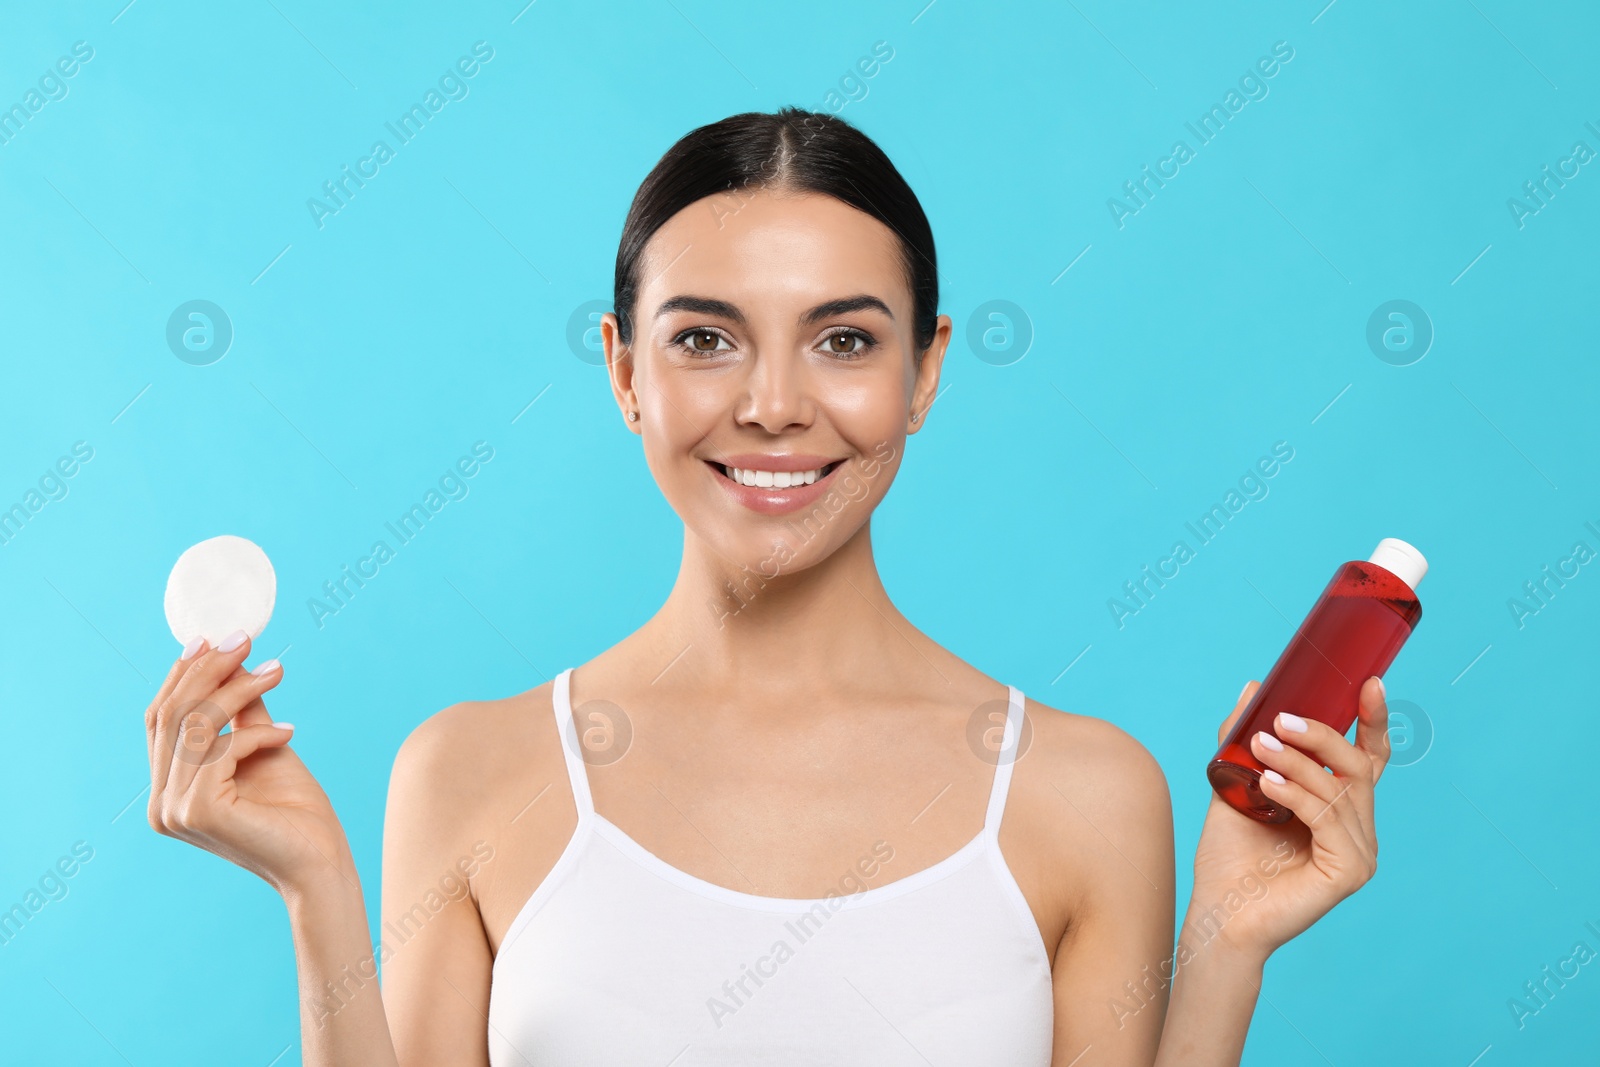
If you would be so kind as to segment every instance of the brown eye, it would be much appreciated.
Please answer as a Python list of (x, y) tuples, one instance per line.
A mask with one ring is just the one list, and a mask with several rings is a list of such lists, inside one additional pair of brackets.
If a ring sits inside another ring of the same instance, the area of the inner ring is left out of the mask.
[(714, 330), (702, 328), (695, 328), (685, 331), (673, 338), (672, 345), (694, 355), (709, 355), (724, 351), (731, 351), (731, 345), (727, 347), (718, 347), (718, 343), (727, 340)]
[(870, 350), (874, 348), (877, 343), (868, 335), (856, 329), (847, 329), (831, 335), (825, 339), (826, 351), (830, 354), (846, 360), (856, 360), (866, 357)]

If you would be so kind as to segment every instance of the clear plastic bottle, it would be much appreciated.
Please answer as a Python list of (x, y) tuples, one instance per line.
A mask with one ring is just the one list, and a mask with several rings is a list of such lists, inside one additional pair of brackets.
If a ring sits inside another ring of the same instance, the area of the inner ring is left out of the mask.
[(1250, 751), (1249, 742), (1257, 731), (1277, 735), (1271, 725), (1277, 713), (1288, 712), (1325, 723), (1344, 734), (1358, 715), (1360, 687), (1369, 676), (1382, 676), (1420, 620), (1422, 610), (1415, 589), (1428, 568), (1425, 558), (1412, 545), (1394, 538), (1383, 538), (1368, 561), (1348, 561), (1338, 569), (1208, 765), (1207, 775), (1217, 795), (1236, 809), (1264, 823), (1285, 823), (1293, 814), (1265, 797), (1257, 783), (1264, 766)]

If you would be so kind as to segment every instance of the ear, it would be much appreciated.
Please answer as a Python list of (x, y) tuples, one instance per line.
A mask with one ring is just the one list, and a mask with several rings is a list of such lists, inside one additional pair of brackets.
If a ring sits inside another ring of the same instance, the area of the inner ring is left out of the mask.
[(613, 395), (623, 414), (625, 424), (631, 432), (639, 433), (639, 423), (626, 421), (626, 412), (641, 410), (634, 388), (634, 365), (629, 348), (620, 342), (619, 332), (620, 326), (617, 316), (612, 312), (605, 312), (601, 318), (602, 345)]
[(914, 433), (927, 424), (929, 410), (937, 397), (942, 364), (953, 330), (952, 320), (944, 314), (936, 317), (936, 327), (932, 341), (914, 371), (910, 409), (910, 413), (920, 413), (916, 422), (910, 422), (908, 413), (908, 434)]

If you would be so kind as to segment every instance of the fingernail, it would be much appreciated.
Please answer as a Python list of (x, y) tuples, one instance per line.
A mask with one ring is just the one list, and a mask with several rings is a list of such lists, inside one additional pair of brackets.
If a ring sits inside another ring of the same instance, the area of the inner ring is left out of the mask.
[(1380, 694), (1380, 696), (1386, 698), (1386, 690), (1382, 678), (1375, 676), (1378, 683)]
[(268, 674), (276, 670), (280, 667), (280, 661), (276, 659), (271, 659), (260, 664), (250, 671), (251, 675), (262, 676)]
[(196, 636), (185, 646), (179, 660), (185, 661), (189, 660), (205, 647), (206, 642), (204, 636)]
[(1257, 736), (1264, 747), (1272, 751), (1282, 751), (1284, 747), (1283, 743), (1279, 739), (1268, 733), (1264, 732), (1258, 732)]
[(294, 727), (294, 723), (274, 721), (271, 725), (277, 728), (287, 730), (292, 730)]
[(1276, 784), (1282, 785), (1285, 781), (1284, 777), (1278, 772), (1269, 768), (1262, 771), (1262, 777)]
[(1245, 693), (1249, 687), (1249, 681), (1247, 681), (1241, 689), (1239, 696), (1236, 700), (1237, 704), (1238, 699), (1242, 699)]
[(1278, 715), (1278, 725), (1284, 729), (1295, 732), (1307, 733), (1308, 727), (1306, 720), (1294, 714), (1285, 712)]
[(221, 652), (230, 652), (236, 649), (247, 640), (248, 635), (242, 630), (236, 630), (225, 638), (216, 648)]

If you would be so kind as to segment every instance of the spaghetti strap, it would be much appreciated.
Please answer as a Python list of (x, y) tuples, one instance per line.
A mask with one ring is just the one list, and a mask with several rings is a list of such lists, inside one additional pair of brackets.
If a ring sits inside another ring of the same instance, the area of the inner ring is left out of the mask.
[(580, 823), (586, 822), (595, 812), (570, 701), (570, 677), (574, 668), (567, 668), (556, 676), (552, 690), (552, 704), (569, 780)]
[(1009, 696), (1006, 723), (1000, 748), (996, 755), (996, 765), (984, 825), (984, 834), (992, 840), (997, 840), (1011, 780), (1013, 767), (1018, 757), (1024, 722), (1025, 696), (1016, 686), (1008, 685)]
[[(684, 1062), (792, 1067), (859, 1062), (904, 1063), (910, 1050), (938, 1050), (947, 1063), (1049, 1067), (1054, 1039), (1054, 995), (1049, 951), (1033, 913), (997, 842), (1013, 765), (1027, 738), (1024, 696), (1013, 687), (982, 705), (983, 759), (994, 772), (984, 827), (958, 850), (931, 866), (906, 872), (888, 842), (880, 840), (820, 897), (764, 896), (701, 879), (649, 851), (595, 808), (587, 769), (597, 753), (578, 739), (597, 740), (604, 734), (604, 703), (574, 707), (571, 668), (552, 677), (551, 700), (578, 815), (577, 828), (548, 872), (526, 899), (494, 955), (485, 1025), (491, 1067), (524, 1067), (528, 1064), (662, 1064)], [(877, 869), (890, 880), (866, 889), (864, 872)]]

